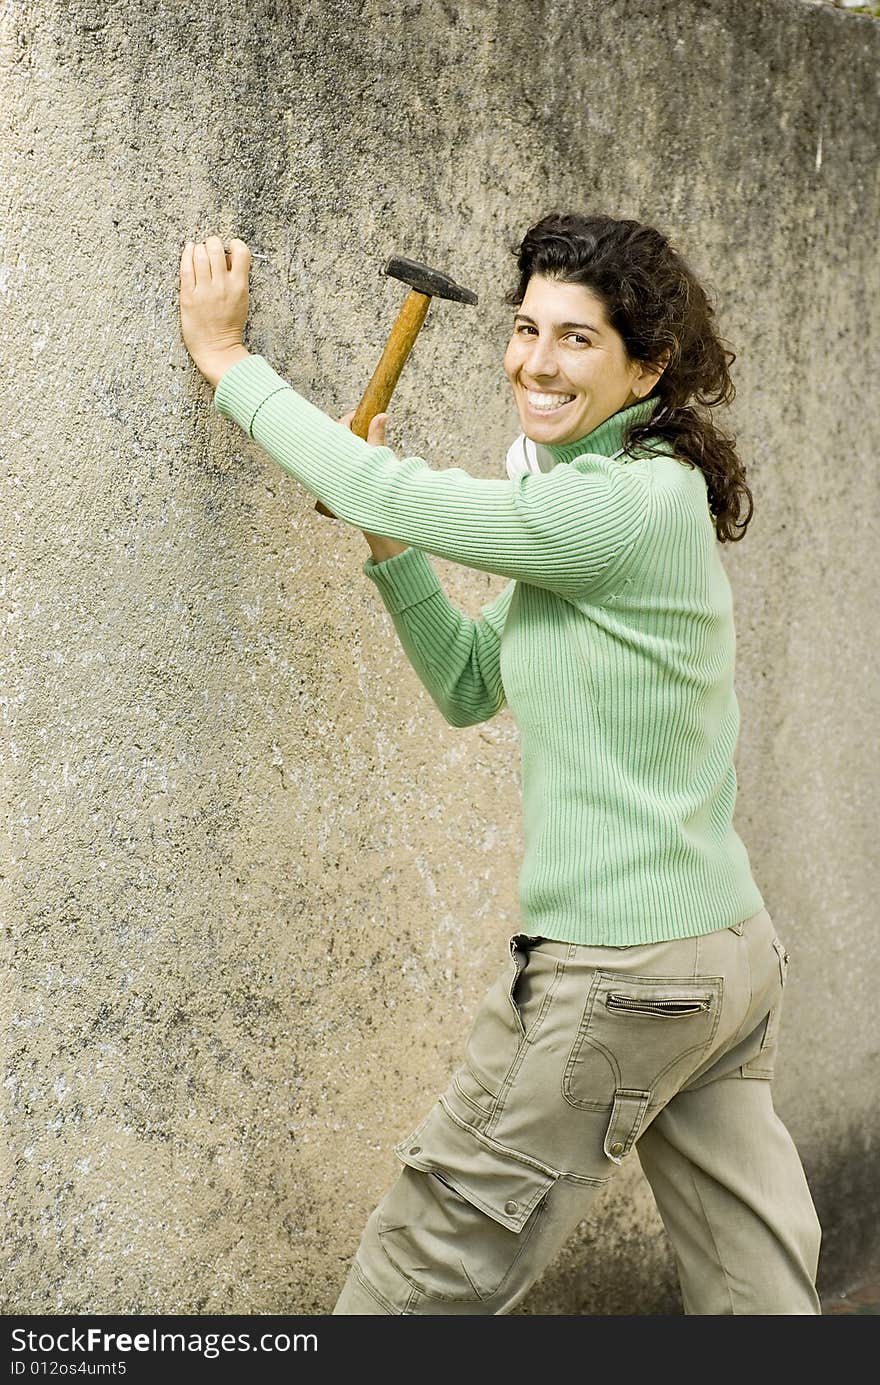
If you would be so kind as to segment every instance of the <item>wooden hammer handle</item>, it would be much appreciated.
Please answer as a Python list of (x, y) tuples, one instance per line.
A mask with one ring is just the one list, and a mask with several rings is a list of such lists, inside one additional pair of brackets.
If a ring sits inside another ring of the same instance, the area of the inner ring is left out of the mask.
[[(375, 416), (387, 408), (403, 367), (426, 316), (431, 300), (431, 296), (412, 289), (403, 304), (390, 333), (381, 357), (353, 417), (350, 427), (356, 435), (366, 440), (370, 423)], [(314, 506), (317, 511), (330, 517), (336, 517), (319, 499)]]

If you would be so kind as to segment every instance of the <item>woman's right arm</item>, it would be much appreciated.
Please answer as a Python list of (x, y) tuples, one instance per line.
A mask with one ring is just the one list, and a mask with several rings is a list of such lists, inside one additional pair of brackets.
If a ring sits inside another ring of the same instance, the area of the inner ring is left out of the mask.
[[(509, 602), (516, 582), (511, 581), (495, 600), (482, 607), (483, 616), (475, 621), (461, 612), (447, 599), (435, 571), (424, 553), (396, 540), (363, 531), (372, 552), (362, 569), (377, 586), (410, 662), (445, 719), (453, 726), (464, 727), (491, 719), (506, 703), (500, 670), (500, 641)], [(369, 425), (367, 442), (383, 447), (388, 414), (378, 414)], [(351, 411), (338, 420), (350, 427), (355, 411)]]
[(506, 703), (500, 668), (501, 635), (516, 581), (511, 581), (493, 601), (481, 607), (482, 617), (473, 620), (450, 603), (427, 556), (420, 550), (391, 542), (398, 551), (378, 561), (375, 547), (362, 568), (379, 589), (403, 647), (421, 681), (448, 723), (461, 728), (491, 719)]

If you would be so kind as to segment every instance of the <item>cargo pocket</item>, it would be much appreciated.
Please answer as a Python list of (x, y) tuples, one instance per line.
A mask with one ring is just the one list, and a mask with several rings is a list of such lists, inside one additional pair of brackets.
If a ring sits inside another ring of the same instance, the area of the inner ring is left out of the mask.
[(760, 1043), (757, 1054), (742, 1066), (740, 1070), (743, 1077), (768, 1080), (773, 1078), (778, 1046), (782, 1007), (782, 996), (787, 978), (789, 962), (789, 955), (779, 938), (773, 938), (772, 944), (777, 956), (780, 978), (780, 992), (778, 1001), (771, 1008), (763, 1024), (763, 1028), (759, 1027)]
[(713, 1041), (719, 1023), (723, 988), (723, 978), (653, 977), (603, 971), (597, 972), (562, 1078), (563, 1095), (569, 1104), (580, 1109), (610, 1112), (617, 1093), (647, 1093), (651, 1105), (664, 1104), (696, 1069)]
[(534, 1229), (542, 1202), (558, 1175), (553, 1170), (483, 1140), (453, 1119), (440, 1102), (435, 1105), (423, 1123), (394, 1149), (405, 1168), (377, 1209), (377, 1232), (385, 1254), (400, 1273), (416, 1288), (432, 1298), (466, 1302), (488, 1299), (497, 1292), (514, 1267)]

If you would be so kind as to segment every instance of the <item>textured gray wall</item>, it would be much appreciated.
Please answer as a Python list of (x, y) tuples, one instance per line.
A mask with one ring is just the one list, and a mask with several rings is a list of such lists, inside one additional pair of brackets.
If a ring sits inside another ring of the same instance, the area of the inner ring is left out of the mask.
[[(798, 1141), (826, 1227), (824, 1285), (839, 1284), (877, 1251), (877, 1006), (876, 903), (878, 398), (868, 330), (879, 296), (875, 254), (878, 22), (798, 0), (394, 0), (137, 4), (113, 0), (5, 0), (0, 57), (2, 180), (3, 654), (3, 1190), (9, 1219), (2, 1269), (3, 1312), (329, 1313), (366, 1216), (395, 1170), (391, 1147), (422, 1114), (458, 1060), (471, 1013), (515, 930), (520, 821), (517, 731), (508, 713), (468, 731), (446, 727), (404, 659), (376, 591), (359, 570), (368, 550), (360, 533), (315, 514), (310, 495), (218, 415), (179, 338), (176, 270), (185, 238), (240, 235), (270, 260), (254, 263), (248, 344), (334, 417), (357, 402), (401, 297), (378, 268), (391, 251), (438, 263), (480, 294), (480, 308), (434, 307), (395, 397), (389, 441), (399, 450), (497, 477), (516, 424), (502, 367), (513, 244), (536, 216), (557, 205), (643, 218), (665, 228), (717, 291), (723, 331), (739, 353), (734, 418), (757, 507), (745, 542), (723, 549), (738, 611), (739, 825), (765, 898), (794, 959), (776, 1104)], [(521, 1308), (531, 1314), (679, 1311), (671, 1258), (644, 1182), (628, 1168)], [(504, 580), (437, 561), (450, 596), (474, 615)]]

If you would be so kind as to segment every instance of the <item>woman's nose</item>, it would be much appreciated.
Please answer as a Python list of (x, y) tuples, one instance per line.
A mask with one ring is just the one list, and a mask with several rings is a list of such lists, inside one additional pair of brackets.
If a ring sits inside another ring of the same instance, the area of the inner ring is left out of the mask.
[(544, 376), (551, 377), (555, 375), (557, 371), (555, 344), (550, 338), (533, 337), (528, 362), (528, 368), (533, 376)]

